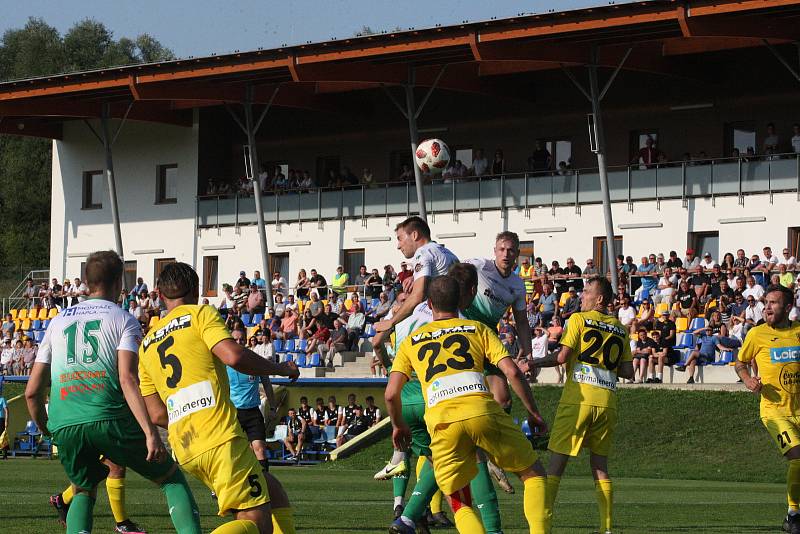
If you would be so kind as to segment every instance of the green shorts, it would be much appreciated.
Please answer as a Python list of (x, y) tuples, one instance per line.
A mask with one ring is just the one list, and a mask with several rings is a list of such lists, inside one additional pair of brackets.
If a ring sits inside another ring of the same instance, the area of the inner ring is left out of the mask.
[(488, 361), (484, 362), (484, 375), (489, 376), (501, 376), (505, 378), (504, 373), (496, 366)]
[(156, 480), (167, 476), (175, 462), (169, 457), (160, 463), (146, 461), (147, 451), (144, 434), (133, 416), (120, 419), (90, 422), (61, 428), (53, 432), (53, 441), (58, 447), (59, 458), (70, 481), (81, 489), (90, 490), (107, 477), (109, 468), (101, 462), (101, 456), (121, 466), (128, 467), (149, 480)]
[(412, 404), (410, 405), (403, 405), (402, 410), (402, 417), (408, 425), (411, 431), (411, 451), (418, 456), (431, 456), (431, 452), (430, 448), (431, 440), (424, 417), (425, 411), (425, 404)]

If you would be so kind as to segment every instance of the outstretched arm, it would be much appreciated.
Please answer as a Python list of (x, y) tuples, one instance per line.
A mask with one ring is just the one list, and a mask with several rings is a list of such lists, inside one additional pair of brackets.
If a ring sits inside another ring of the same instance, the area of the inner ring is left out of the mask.
[(299, 376), (299, 370), (294, 362), (288, 362), (277, 364), (261, 357), (229, 338), (218, 342), (212, 349), (213, 354), (217, 357), (225, 364), (244, 374), (255, 376), (275, 375), (287, 377), (295, 381)]

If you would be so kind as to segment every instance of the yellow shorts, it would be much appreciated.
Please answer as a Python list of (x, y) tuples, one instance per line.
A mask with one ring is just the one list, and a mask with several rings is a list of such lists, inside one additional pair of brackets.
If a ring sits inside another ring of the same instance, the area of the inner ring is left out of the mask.
[(559, 404), (553, 426), (551, 430), (548, 450), (570, 456), (577, 456), (582, 447), (589, 448), (592, 453), (603, 456), (608, 456), (611, 448), (613, 435), (617, 420), (617, 410), (588, 405), (566, 404)]
[(761, 419), (768, 432), (779, 448), (782, 454), (784, 454), (793, 447), (800, 445), (800, 417), (785, 416), (783, 417), (767, 417)]
[(483, 415), (456, 422), (439, 424), (431, 430), (431, 446), (436, 483), (445, 495), (450, 495), (468, 485), (477, 474), (476, 457), (476, 449), (481, 448), (490, 460), (504, 470), (513, 473), (524, 471), (535, 463), (538, 458), (530, 443), (508, 414), (499, 414)]
[(205, 452), (181, 466), (186, 471), (200, 480), (216, 493), (218, 499), (219, 515), (224, 516), (234, 510), (242, 510), (257, 507), (270, 501), (265, 477), (259, 464), (246, 439), (242, 437), (235, 438)]

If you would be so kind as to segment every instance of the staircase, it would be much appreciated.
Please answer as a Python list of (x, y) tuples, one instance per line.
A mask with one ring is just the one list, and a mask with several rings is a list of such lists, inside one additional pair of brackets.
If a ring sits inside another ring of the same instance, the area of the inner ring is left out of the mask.
[(7, 297), (0, 299), (0, 311), (3, 316), (11, 309), (21, 308), (26, 306), (26, 300), (22, 297), (28, 278), (32, 279), (35, 285), (38, 286), (43, 282), (49, 282), (49, 270), (33, 270), (27, 273), (13, 291)]

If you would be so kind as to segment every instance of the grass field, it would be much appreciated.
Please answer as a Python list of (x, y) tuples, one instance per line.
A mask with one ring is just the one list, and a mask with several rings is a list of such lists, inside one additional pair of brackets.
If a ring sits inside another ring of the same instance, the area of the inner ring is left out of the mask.
[[(757, 398), (747, 393), (696, 391), (675, 391), (627, 388), (620, 391), (620, 419), (610, 466), (615, 483), (615, 533), (704, 532), (714, 533), (780, 532), (780, 519), (785, 512), (785, 465), (758, 420)], [(391, 513), (391, 483), (372, 481), (371, 476), (388, 455), (389, 445), (386, 439), (351, 458), (331, 464), (297, 468), (274, 468), (274, 473), (282, 480), (295, 506), (298, 532), (311, 533), (385, 532)], [(47, 497), (66, 484), (59, 462), (40, 459), (0, 460), (0, 533), (32, 532), (39, 533), (60, 532), (47, 507)], [(572, 463), (562, 483), (554, 521), (554, 533), (588, 533), (596, 529), (596, 507), (593, 486), (584, 456)], [(153, 532), (171, 532), (164, 501), (159, 491), (137, 476), (131, 474), (127, 499), (130, 514)], [(499, 493), (505, 533), (527, 533), (522, 512), (521, 486), (515, 496)], [(218, 524), (215, 504), (201, 484), (192, 482), (207, 531)], [(537, 387), (534, 392), (547, 419), (551, 420), (561, 390), (554, 387)], [(100, 489), (94, 532), (108, 532), (113, 525), (104, 490)], [(515, 415), (522, 416), (517, 405)]]

